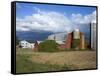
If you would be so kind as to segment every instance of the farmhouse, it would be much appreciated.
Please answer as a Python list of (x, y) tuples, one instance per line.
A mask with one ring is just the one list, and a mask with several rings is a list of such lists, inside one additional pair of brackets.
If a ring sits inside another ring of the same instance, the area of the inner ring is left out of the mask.
[(19, 43), (22, 49), (23, 48), (34, 48), (34, 43), (31, 43), (25, 40), (20, 41)]
[(21, 47), (22, 48), (29, 48), (34, 50), (38, 50), (38, 45), (43, 41), (35, 41), (35, 42), (23, 40), (19, 42), (19, 44)]

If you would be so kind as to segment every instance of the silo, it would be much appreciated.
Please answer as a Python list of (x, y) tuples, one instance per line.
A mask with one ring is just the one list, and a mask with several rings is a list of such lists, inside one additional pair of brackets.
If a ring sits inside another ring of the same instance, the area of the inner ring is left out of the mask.
[(79, 29), (75, 29), (73, 33), (73, 39), (80, 39), (80, 33)]
[(97, 22), (93, 21), (91, 23), (91, 48), (94, 50), (96, 50), (96, 45), (97, 47), (96, 42), (96, 38), (97, 40), (96, 35), (96, 23)]
[(80, 37), (81, 42), (80, 40), (81, 46), (80, 50), (81, 49), (85, 49), (85, 38), (84, 34), (81, 34), (81, 39)]
[(72, 48), (77, 49), (81, 48), (80, 47), (80, 33), (79, 29), (75, 29), (73, 32), (73, 37), (72, 44)]

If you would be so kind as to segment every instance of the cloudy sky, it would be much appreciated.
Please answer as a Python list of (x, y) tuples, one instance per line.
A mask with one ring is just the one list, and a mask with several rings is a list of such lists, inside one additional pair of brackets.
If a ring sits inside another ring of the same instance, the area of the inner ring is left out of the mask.
[(96, 8), (94, 7), (86, 7), (72, 6), (68, 6), (52, 5), (41, 4), (25, 3), (16, 3), (16, 31), (35, 31), (39, 32), (40, 31), (48, 31), (56, 33), (57, 32), (63, 32), (67, 31), (68, 32), (76, 28), (81, 24), (87, 24), (91, 22), (92, 21), (96, 21)]

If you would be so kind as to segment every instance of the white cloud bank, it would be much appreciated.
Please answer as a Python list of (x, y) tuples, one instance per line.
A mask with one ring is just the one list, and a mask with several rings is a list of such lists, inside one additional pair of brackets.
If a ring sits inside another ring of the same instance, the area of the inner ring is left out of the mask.
[(85, 23), (89, 23), (93, 21), (96, 21), (96, 11), (92, 12), (91, 14), (83, 16), (82, 14), (72, 14), (71, 18), (72, 22), (77, 23), (84, 24)]
[(31, 15), (27, 16), (26, 16), (23, 18), (16, 18), (16, 30), (19, 31), (42, 31), (40, 30), (44, 31), (59, 32), (70, 31), (72, 28), (74, 24), (85, 23), (89, 23), (94, 20), (96, 20), (96, 11), (95, 11), (92, 13), (88, 15), (83, 16), (82, 14), (72, 14), (70, 18), (69, 18), (64, 14), (52, 11), (51, 12), (49, 11), (50, 12), (43, 11), (37, 8), (34, 9), (37, 11), (37, 12)]

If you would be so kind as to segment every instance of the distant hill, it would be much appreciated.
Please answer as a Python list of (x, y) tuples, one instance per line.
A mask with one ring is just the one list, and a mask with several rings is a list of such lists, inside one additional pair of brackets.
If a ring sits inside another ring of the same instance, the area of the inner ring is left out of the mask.
[(32, 41), (36, 41), (37, 40), (42, 41), (46, 39), (47, 39), (48, 36), (54, 33), (50, 32), (30, 32), (32, 31), (27, 32), (17, 31), (16, 34), (19, 40), (23, 40)]

